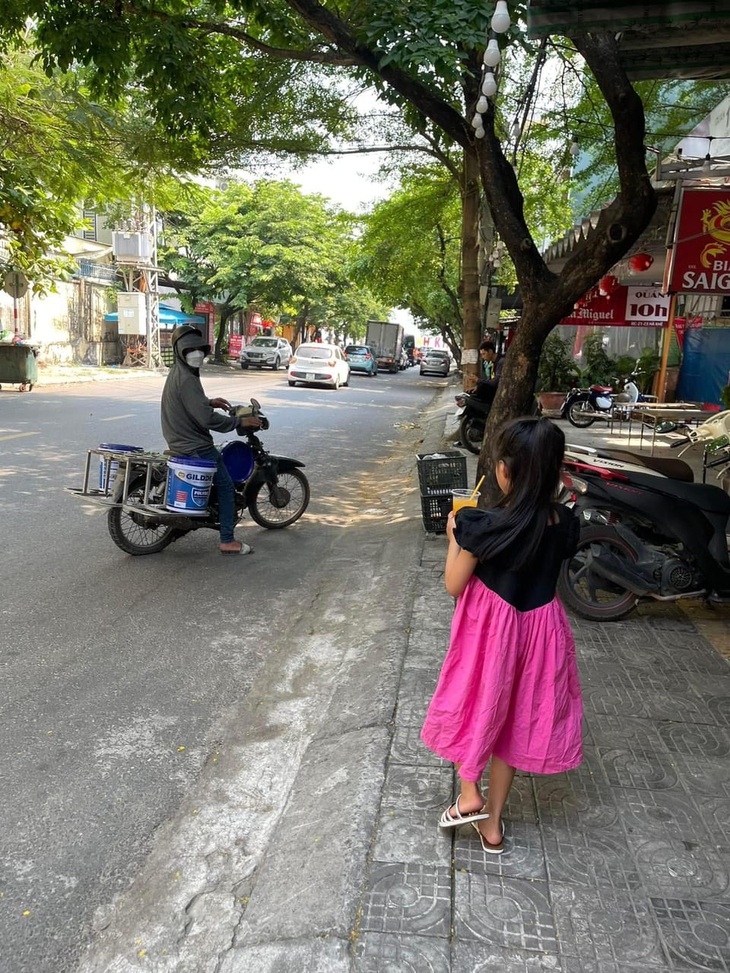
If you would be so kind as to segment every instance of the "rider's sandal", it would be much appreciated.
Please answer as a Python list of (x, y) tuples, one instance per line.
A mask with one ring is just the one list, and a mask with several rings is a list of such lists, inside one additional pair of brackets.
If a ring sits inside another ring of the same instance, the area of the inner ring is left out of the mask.
[(253, 553), (254, 551), (253, 547), (243, 542), (230, 542), (236, 544), (236, 546), (229, 549), (225, 549), (221, 546), (219, 549), (222, 555), (244, 555)]

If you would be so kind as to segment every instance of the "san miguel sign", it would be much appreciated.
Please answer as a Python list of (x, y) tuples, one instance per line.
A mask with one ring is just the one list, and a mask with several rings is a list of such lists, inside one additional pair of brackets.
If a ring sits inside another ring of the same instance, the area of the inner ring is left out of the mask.
[(628, 286), (618, 285), (608, 293), (602, 295), (597, 287), (591, 290), (575, 307), (572, 314), (562, 320), (559, 324), (566, 325), (612, 327), (621, 326), (664, 328), (668, 322), (670, 314), (670, 296), (651, 286)]
[(730, 190), (685, 189), (682, 193), (676, 227), (674, 244), (668, 254), (664, 283), (665, 292), (678, 293), (730, 294)]

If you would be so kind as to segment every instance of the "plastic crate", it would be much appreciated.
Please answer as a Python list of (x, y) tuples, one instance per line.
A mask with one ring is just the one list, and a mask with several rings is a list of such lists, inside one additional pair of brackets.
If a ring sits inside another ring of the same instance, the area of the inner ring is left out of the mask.
[(454, 489), (466, 489), (468, 485), (467, 480), (467, 464), (466, 457), (458, 451), (449, 451), (444, 453), (428, 454), (417, 454), (417, 462), (421, 497), (436, 496), (442, 496), (450, 492)]
[(452, 508), (452, 496), (450, 492), (446, 494), (431, 496), (421, 496), (422, 514), (424, 526), (427, 533), (445, 533), (448, 516)]

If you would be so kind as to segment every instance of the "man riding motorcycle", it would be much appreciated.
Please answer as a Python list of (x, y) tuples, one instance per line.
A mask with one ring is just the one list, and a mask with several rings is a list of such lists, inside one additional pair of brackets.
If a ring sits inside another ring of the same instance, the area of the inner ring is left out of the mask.
[(176, 328), (172, 335), (173, 361), (163, 389), (161, 404), (161, 422), (163, 435), (172, 454), (178, 456), (197, 457), (215, 462), (217, 466), (214, 481), (218, 498), (220, 526), (220, 553), (227, 555), (249, 554), (254, 551), (250, 545), (234, 540), (236, 522), (234, 485), (226, 466), (214, 445), (210, 430), (223, 433), (232, 431), (239, 427), (258, 429), (262, 425), (256, 416), (240, 418), (214, 411), (219, 410), (229, 411), (233, 406), (223, 397), (208, 399), (202, 387), (199, 370), (210, 348), (199, 329), (191, 325), (183, 325)]

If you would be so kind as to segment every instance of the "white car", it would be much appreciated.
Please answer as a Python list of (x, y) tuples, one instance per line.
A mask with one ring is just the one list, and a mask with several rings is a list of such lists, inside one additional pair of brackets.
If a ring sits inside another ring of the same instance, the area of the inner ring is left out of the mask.
[(298, 383), (307, 384), (325, 384), (336, 388), (349, 385), (350, 368), (341, 351), (337, 345), (326, 343), (307, 343), (299, 346), (291, 359), (288, 372), (288, 385), (293, 386)]
[(284, 339), (273, 336), (257, 336), (252, 342), (241, 349), (239, 361), (242, 369), (247, 369), (254, 366), (261, 368), (265, 366), (277, 371), (280, 366), (288, 367), (292, 354), (290, 343)]

